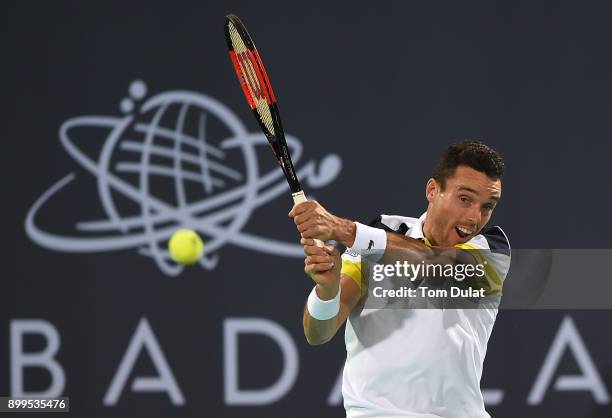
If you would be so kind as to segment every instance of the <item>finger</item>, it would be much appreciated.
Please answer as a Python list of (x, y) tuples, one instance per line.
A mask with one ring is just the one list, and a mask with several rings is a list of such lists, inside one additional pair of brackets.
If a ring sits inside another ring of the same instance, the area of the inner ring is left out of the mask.
[(313, 239), (305, 238), (301, 238), (300, 240), (300, 244), (305, 245), (311, 246), (315, 244)]
[(294, 217), (293, 218), (294, 223), (297, 225), (303, 224), (309, 220), (309, 217), (305, 214), (300, 214), (302, 215), (297, 215)]
[(313, 264), (312, 271), (320, 273), (326, 272), (332, 270), (334, 266), (334, 263), (322, 263), (318, 264)]
[(307, 264), (314, 264), (329, 263), (333, 263), (333, 259), (326, 255), (310, 255), (306, 257), (305, 262)]
[(339, 250), (333, 245), (325, 245), (324, 249), (327, 255), (328, 255), (332, 258), (339, 258), (341, 255)]
[[(317, 220), (315, 219), (311, 219), (298, 225), (297, 226), (298, 231), (300, 231), (304, 236), (303, 232), (310, 229), (314, 230), (319, 228), (320, 226)], [(305, 238), (313, 238), (312, 236), (308, 236)]]
[(323, 247), (327, 254), (333, 254), (333, 250), (335, 249), (335, 246), (330, 244), (326, 245), (323, 246), (325, 247)]
[(316, 219), (310, 219), (296, 224), (297, 226), (298, 231), (302, 232), (307, 229), (315, 227), (317, 224), (317, 223)]
[(298, 214), (303, 212), (304, 211), (302, 207), (305, 204), (309, 202), (307, 201), (303, 202), (300, 202), (294, 205), (289, 213), (290, 218), (291, 217), (295, 217)]
[(330, 270), (334, 267), (334, 263), (322, 263), (318, 264), (309, 264), (305, 266), (304, 271), (307, 273), (320, 273), (325, 272)]
[(294, 217), (298, 215), (307, 211), (312, 205), (312, 201), (306, 201), (295, 204), (289, 214), (290, 217)]
[(296, 211), (300, 204), (303, 203), (302, 201), (301, 203), (295, 204), (292, 208), (288, 214), (288, 216), (292, 218), (296, 216)]
[(302, 248), (304, 248), (304, 253), (307, 255), (322, 255), (329, 256), (325, 251), (324, 249), (313, 244), (314, 245), (306, 245)]
[(319, 227), (315, 225), (302, 231), (300, 231), (302, 237), (305, 238), (320, 239), (321, 231)]
[(303, 224), (309, 221), (316, 221), (316, 217), (313, 217), (312, 213), (308, 212), (309, 213), (302, 213), (298, 215), (297, 215), (293, 218), (294, 222), (296, 225)]

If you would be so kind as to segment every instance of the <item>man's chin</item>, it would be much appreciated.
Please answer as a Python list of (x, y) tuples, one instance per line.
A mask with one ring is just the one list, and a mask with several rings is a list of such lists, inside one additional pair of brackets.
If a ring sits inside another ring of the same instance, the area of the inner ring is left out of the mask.
[(459, 245), (464, 244), (470, 241), (473, 237), (473, 235), (468, 235), (464, 237), (460, 236), (456, 231), (453, 231), (453, 237), (452, 241), (455, 243), (449, 246), (453, 247)]

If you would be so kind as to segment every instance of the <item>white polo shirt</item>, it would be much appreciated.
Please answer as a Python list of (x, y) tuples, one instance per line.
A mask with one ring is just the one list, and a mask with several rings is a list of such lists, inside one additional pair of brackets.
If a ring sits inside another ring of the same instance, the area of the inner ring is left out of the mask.
[[(490, 418), (489, 414), (485, 411), (480, 382), (487, 345), (497, 313), (497, 305), (476, 309), (366, 309), (358, 305), (349, 316), (345, 330), (347, 357), (344, 369), (342, 389), (347, 418), (383, 417), (456, 418)], [(460, 248), (495, 250), (483, 252), (493, 270), (486, 278), (492, 282), (492, 291), (501, 294), (501, 285), (509, 269), (510, 261), (509, 241), (500, 227), (489, 227)], [(373, 225), (425, 241), (422, 229), (425, 214), (419, 218), (381, 215)], [(344, 252), (342, 273), (353, 278), (362, 289), (360, 256), (350, 252)]]

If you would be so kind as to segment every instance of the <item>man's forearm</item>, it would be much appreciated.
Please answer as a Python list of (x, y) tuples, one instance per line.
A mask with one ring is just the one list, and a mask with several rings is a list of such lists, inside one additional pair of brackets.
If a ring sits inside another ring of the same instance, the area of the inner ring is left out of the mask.
[[(337, 329), (337, 322), (338, 316), (325, 320), (319, 320), (311, 316), (307, 306), (304, 307), (303, 321), (304, 333), (309, 344), (314, 345), (322, 344), (330, 340), (334, 336)], [(316, 285), (317, 296), (322, 300), (330, 300), (335, 297), (339, 290), (339, 283), (338, 286), (328, 287)]]
[(307, 308), (305, 306), (303, 317), (304, 334), (309, 344), (314, 345), (322, 344), (328, 342), (335, 335), (337, 326), (337, 316), (326, 320), (317, 320), (310, 315)]
[(356, 226), (354, 222), (347, 219), (339, 218), (338, 223), (335, 229), (335, 240), (339, 242), (346, 247), (350, 247), (354, 244), (356, 233)]

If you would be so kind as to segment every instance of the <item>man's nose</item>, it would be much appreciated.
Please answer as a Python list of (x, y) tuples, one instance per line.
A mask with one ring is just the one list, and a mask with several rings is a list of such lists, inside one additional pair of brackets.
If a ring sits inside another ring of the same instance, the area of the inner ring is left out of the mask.
[(478, 205), (472, 205), (469, 211), (468, 216), (468, 220), (473, 223), (477, 226), (480, 225), (480, 222), (482, 218), (482, 214), (480, 209)]

